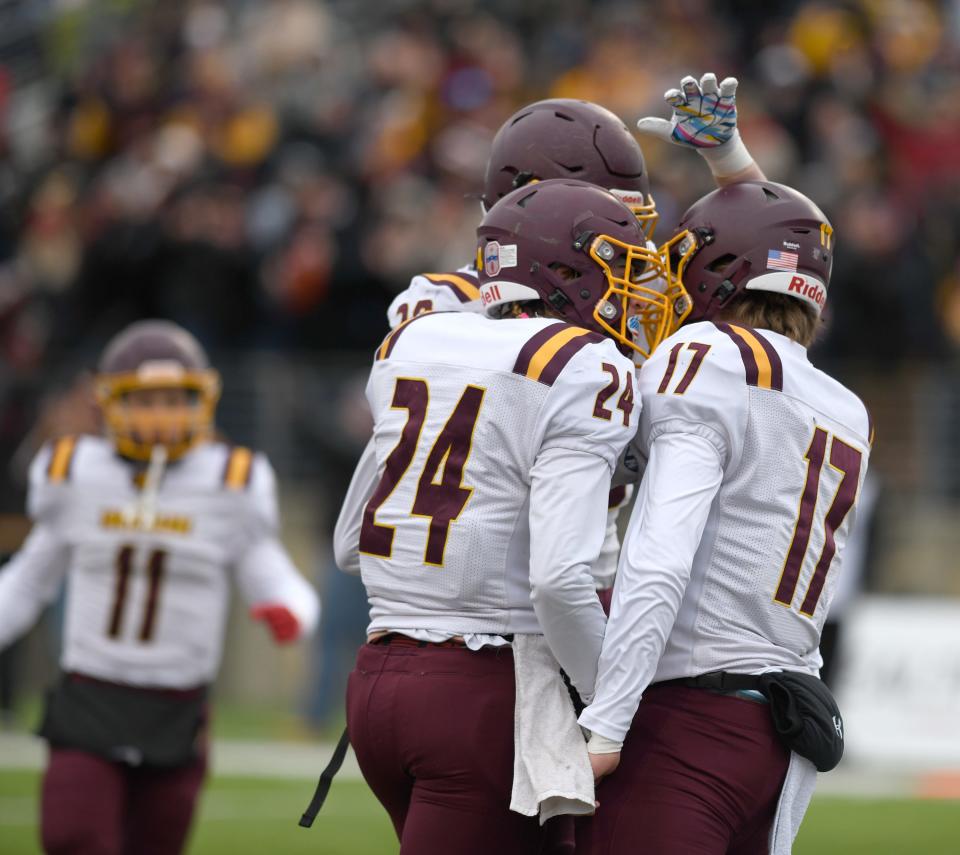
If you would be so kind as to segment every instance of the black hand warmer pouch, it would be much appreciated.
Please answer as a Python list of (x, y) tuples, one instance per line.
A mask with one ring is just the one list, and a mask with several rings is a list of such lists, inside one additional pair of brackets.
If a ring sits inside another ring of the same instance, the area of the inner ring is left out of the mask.
[(834, 698), (828, 687), (817, 677), (803, 673), (785, 671), (765, 674), (759, 677), (760, 689), (769, 701), (774, 726), (783, 743), (792, 750), (811, 761), (820, 772), (830, 771), (838, 764), (843, 755), (844, 743), (842, 716)]

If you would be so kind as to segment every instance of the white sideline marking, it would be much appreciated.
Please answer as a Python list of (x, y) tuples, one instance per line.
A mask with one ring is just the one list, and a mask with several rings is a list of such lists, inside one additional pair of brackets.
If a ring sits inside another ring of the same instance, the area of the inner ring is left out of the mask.
[[(259, 777), (301, 778), (316, 780), (334, 752), (335, 743), (324, 743), (230, 740), (214, 740), (211, 753), (213, 775)], [(27, 733), (5, 732), (0, 734), (0, 769), (39, 771), (44, 768), (46, 760), (46, 747), (42, 739)], [(362, 777), (351, 749), (347, 755), (338, 777), (349, 780), (357, 780)]]
[[(212, 775), (217, 776), (299, 779), (315, 782), (334, 750), (334, 743), (227, 740), (214, 740), (212, 751)], [(846, 761), (832, 772), (818, 776), (816, 796), (856, 798), (909, 798), (915, 796), (922, 768)], [(28, 733), (0, 732), (0, 769), (40, 771), (45, 765), (46, 749), (42, 740)], [(211, 793), (203, 816), (211, 820), (231, 819), (244, 814), (268, 809), (258, 798), (231, 797), (228, 802), (221, 794)], [(17, 818), (24, 811), (23, 799), (0, 799), (0, 825), (22, 824)], [(345, 780), (360, 780), (361, 776), (354, 754), (349, 750), (338, 776)], [(289, 804), (269, 808), (285, 815), (289, 812)], [(249, 800), (249, 810), (235, 807), (242, 799), (245, 805)], [(312, 790), (304, 790), (308, 798)]]

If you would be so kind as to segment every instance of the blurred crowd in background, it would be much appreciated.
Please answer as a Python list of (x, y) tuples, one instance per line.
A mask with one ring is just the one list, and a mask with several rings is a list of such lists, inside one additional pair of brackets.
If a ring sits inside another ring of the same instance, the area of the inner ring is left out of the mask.
[[(328, 522), (366, 428), (358, 382), (336, 385), (337, 406), (327, 407), (325, 379), (343, 363), (361, 367), (386, 330), (385, 307), (415, 272), (454, 269), (472, 258), (484, 164), (495, 129), (519, 106), (546, 96), (596, 100), (632, 124), (640, 115), (669, 115), (661, 94), (690, 72), (738, 76), (742, 136), (769, 178), (796, 186), (820, 204), (836, 227), (837, 247), (827, 331), (818, 357), (845, 376), (870, 366), (857, 390), (875, 407), (880, 439), (904, 418), (919, 380), (936, 389), (939, 366), (952, 364), (960, 347), (960, 7), (958, 0), (851, 0), (847, 2), (495, 0), (8, 0), (0, 3), (0, 449), (7, 459), (1, 511), (23, 508), (18, 481), (38, 438), (63, 429), (97, 429), (84, 377), (107, 338), (128, 322), (147, 315), (171, 318), (197, 334), (225, 370), (224, 424), (245, 442), (262, 438), (243, 415), (256, 408), (272, 425), (268, 446), (329, 450), (313, 470), (294, 452), (276, 461), (282, 478), (326, 475)], [(713, 186), (706, 166), (690, 153), (643, 139), (664, 238), (686, 206)], [(946, 444), (960, 428), (957, 382), (926, 400), (920, 435)], [(940, 479), (943, 494), (960, 496), (960, 461), (907, 464), (890, 444), (887, 458), (906, 484)]]
[[(680, 0), (676, 3), (488, 0), (161, 0), (8, 0), (0, 4), (0, 317), (4, 362), (20, 375), (46, 369), (79, 346), (96, 347), (125, 321), (148, 315), (168, 316), (195, 331), (211, 349), (250, 347), (320, 351), (371, 347), (382, 336), (384, 304), (416, 272), (459, 265), (472, 256), (480, 184), (490, 140), (503, 119), (524, 102), (551, 95), (597, 100), (631, 123), (642, 114), (667, 115), (661, 95), (688, 72), (739, 76), (743, 137), (769, 176), (804, 190), (830, 214), (838, 234), (837, 268), (831, 294), (837, 332), (825, 345), (837, 355), (895, 360), (941, 356), (960, 342), (960, 168), (960, 3), (925, 0), (851, 0), (845, 3)], [(688, 203), (710, 188), (708, 171), (687, 153), (646, 143), (664, 234)]]

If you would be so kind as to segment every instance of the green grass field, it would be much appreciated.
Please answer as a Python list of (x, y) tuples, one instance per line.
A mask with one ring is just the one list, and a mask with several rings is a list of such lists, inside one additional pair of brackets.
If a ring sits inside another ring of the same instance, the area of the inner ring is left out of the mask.
[[(189, 851), (193, 855), (242, 855), (246, 853), (310, 853), (314, 855), (391, 855), (399, 850), (387, 817), (361, 781), (336, 781), (323, 811), (311, 830), (299, 828), (296, 823), (312, 792), (311, 782), (258, 778), (221, 778), (212, 780), (206, 790)], [(876, 801), (820, 798), (813, 802), (794, 851), (799, 855), (952, 855), (960, 850), (960, 803), (944, 801)], [(4, 855), (32, 855), (39, 852), (36, 835), (38, 773), (0, 771), (0, 852)]]

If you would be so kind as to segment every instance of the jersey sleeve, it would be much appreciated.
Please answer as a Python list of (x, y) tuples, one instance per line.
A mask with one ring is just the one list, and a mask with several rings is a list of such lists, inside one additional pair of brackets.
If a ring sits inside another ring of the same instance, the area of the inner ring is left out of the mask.
[(364, 509), (378, 482), (378, 472), (374, 442), (372, 438), (366, 446), (356, 467), (342, 505), (335, 527), (333, 541), (335, 559), (338, 567), (344, 572), (360, 576), (359, 540)]
[[(641, 407), (636, 391), (636, 378), (633, 363), (619, 353), (611, 341), (598, 341), (581, 348), (558, 373), (541, 411), (540, 420), (540, 451), (558, 448), (589, 453), (603, 458), (612, 474), (620, 458), (637, 429)], [(547, 362), (541, 376), (550, 379), (551, 362)], [(575, 338), (569, 344), (577, 344)]]
[(633, 400), (634, 366), (605, 341), (583, 343), (562, 365), (557, 363), (565, 347), (577, 347), (579, 332), (561, 330), (542, 358), (532, 357), (527, 375), (553, 384), (541, 410), (540, 442), (531, 471), (530, 502), (530, 586), (534, 610), (550, 648), (584, 701), (592, 697), (606, 618), (596, 594), (592, 569), (596, 564), (605, 539), (611, 478), (616, 462), (636, 428), (636, 406)]
[(259, 453), (254, 453), (252, 461), (248, 487), (246, 496), (251, 535), (255, 537), (270, 536), (278, 536), (279, 528), (279, 517), (276, 476), (272, 466), (266, 457)]
[(607, 522), (603, 544), (599, 555), (591, 570), (597, 590), (606, 590), (612, 588), (614, 583), (620, 551), (619, 518), (622, 511), (628, 505), (634, 489), (632, 484), (613, 487), (610, 491), (608, 501)]
[(28, 480), (27, 514), (36, 523), (54, 524), (57, 522), (68, 499), (70, 492), (76, 454), (77, 437), (63, 437), (47, 443), (40, 449), (30, 466)]
[(242, 595), (249, 605), (274, 604), (284, 605), (298, 618), (302, 634), (312, 632), (319, 618), (320, 606), (317, 594), (298, 571), (280, 539), (275, 471), (264, 455), (255, 454), (252, 461), (249, 483), (244, 493), (245, 509), (246, 546), (240, 553), (236, 562), (237, 581)]
[(734, 344), (711, 325), (699, 324), (681, 338), (667, 339), (639, 371), (640, 397), (643, 405), (636, 445), (643, 458), (657, 438), (667, 434), (686, 434), (701, 437), (714, 447), (725, 468), (741, 454), (748, 409), (748, 389), (741, 355)]
[(34, 526), (21, 548), (6, 565), (0, 568), (0, 650), (32, 627), (45, 606), (55, 598), (61, 587), (69, 564), (70, 550), (58, 531), (62, 510), (67, 499), (75, 449), (74, 438), (64, 438), (47, 444), (38, 452), (30, 467), (27, 503), (29, 515), (34, 522)]
[(465, 268), (452, 273), (434, 273), (420, 274), (413, 277), (408, 287), (395, 298), (388, 309), (388, 323), (392, 329), (405, 321), (422, 313), (434, 311), (479, 311), (479, 303), (475, 303), (479, 297), (476, 275)]
[(21, 548), (8, 563), (0, 568), (0, 651), (34, 625), (44, 607), (54, 600), (61, 587), (69, 564), (69, 547), (59, 536), (53, 526), (41, 523), (34, 526)]
[(654, 442), (621, 553), (610, 616), (604, 636), (594, 703), (580, 716), (580, 724), (611, 740), (623, 741), (644, 691), (653, 677), (688, 584), (694, 557), (723, 474), (715, 446), (699, 435), (661, 434)]

